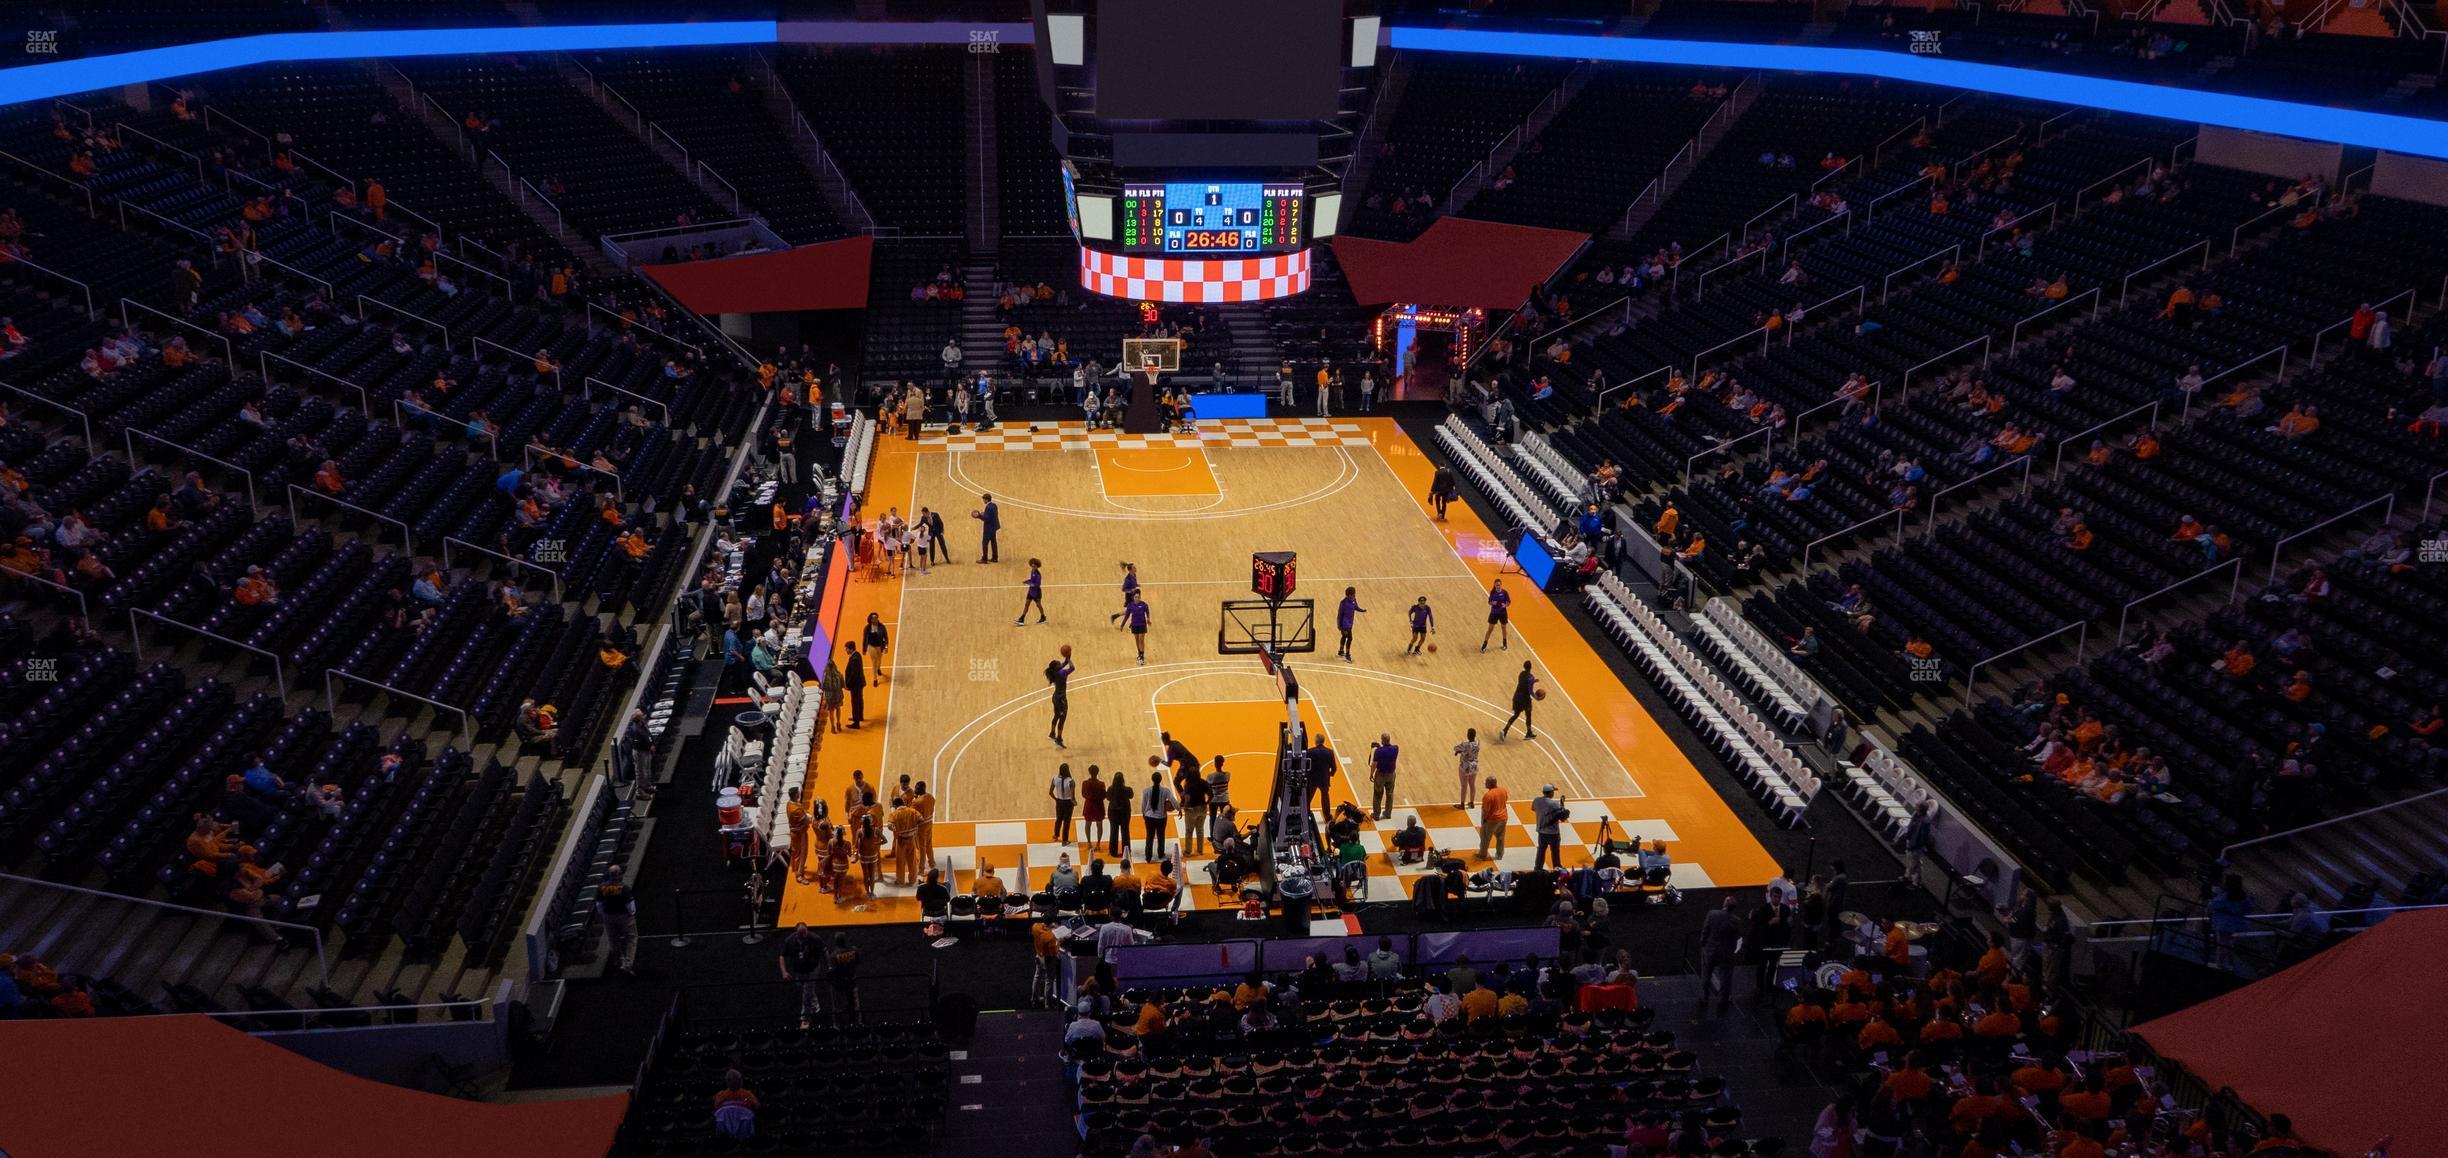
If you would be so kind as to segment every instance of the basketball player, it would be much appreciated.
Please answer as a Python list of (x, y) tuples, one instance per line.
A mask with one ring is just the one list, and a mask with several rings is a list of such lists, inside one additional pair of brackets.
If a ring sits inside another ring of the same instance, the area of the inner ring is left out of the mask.
[(1427, 596), (1421, 594), (1408, 611), (1411, 636), (1407, 650), (1407, 654), (1420, 655), (1427, 636), (1435, 631), (1434, 615)]
[(1504, 739), (1512, 723), (1517, 719), (1525, 725), (1525, 739), (1532, 740), (1536, 738), (1532, 716), (1533, 702), (1544, 694), (1538, 688), (1538, 681), (1532, 670), (1532, 661), (1525, 660), (1518, 676), (1512, 704), (1512, 713), (1500, 730), (1499, 741)]
[(1467, 810), (1473, 792), (1477, 784), (1480, 766), (1480, 745), (1476, 738), (1476, 729), (1466, 729), (1466, 739), (1454, 747), (1453, 751), (1457, 759), (1458, 791), (1456, 808)]
[(1047, 622), (1042, 601), (1042, 589), (1043, 585), (1040, 560), (1032, 558), (1028, 561), (1030, 569), (1025, 585), (1025, 597), (1022, 611), (1015, 621), (1015, 626), (1025, 625), (1029, 608), (1034, 606), (1038, 613), (1037, 623)]
[(1108, 617), (1110, 622), (1119, 630), (1121, 621), (1128, 612), (1132, 602), (1140, 589), (1140, 582), (1135, 563), (1123, 562), (1121, 565), (1124, 572), (1121, 584), (1123, 599), (1122, 610)]
[(1045, 671), (1046, 679), (1053, 688), (1051, 697), (1052, 715), (1048, 737), (1060, 748), (1066, 747), (1063, 735), (1068, 713), (1068, 680), (1076, 670), (1071, 658), (1072, 650), (1070, 645), (1066, 644), (1060, 648), (1060, 658), (1049, 663)]
[(1494, 582), (1487, 597), (1488, 607), (1487, 628), (1483, 635), (1481, 651), (1486, 651), (1489, 637), (1502, 633), (1502, 648), (1509, 651), (1509, 608), (1513, 596), (1505, 590), (1502, 579), (1498, 578)]
[(1133, 635), (1138, 665), (1144, 666), (1146, 661), (1145, 642), (1150, 616), (1149, 605), (1139, 593), (1133, 592), (1123, 614), (1123, 621)]
[(1351, 652), (1352, 637), (1357, 614), (1365, 613), (1367, 609), (1360, 606), (1356, 598), (1356, 587), (1347, 586), (1337, 609), (1337, 625), (1340, 635), (1337, 655), (1347, 663), (1353, 662)]

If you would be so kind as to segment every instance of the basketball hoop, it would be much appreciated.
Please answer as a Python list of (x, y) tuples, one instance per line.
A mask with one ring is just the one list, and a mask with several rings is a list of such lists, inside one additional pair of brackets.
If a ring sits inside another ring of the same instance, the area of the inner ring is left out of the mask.
[(1141, 368), (1150, 387), (1157, 386), (1163, 368), (1162, 359), (1159, 355), (1152, 353), (1144, 353), (1142, 357)]

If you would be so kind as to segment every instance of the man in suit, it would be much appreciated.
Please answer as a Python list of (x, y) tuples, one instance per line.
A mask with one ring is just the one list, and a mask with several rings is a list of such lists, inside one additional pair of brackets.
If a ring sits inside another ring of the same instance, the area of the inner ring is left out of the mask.
[(982, 507), (972, 515), (980, 521), (982, 534), (979, 563), (999, 561), (998, 535), (1000, 524), (999, 507), (990, 494), (982, 494)]
[(924, 561), (929, 564), (939, 561), (951, 563), (942, 515), (928, 508), (921, 508), (921, 519), (926, 523), (929, 534), (927, 546), (928, 558)]
[(869, 682), (865, 670), (862, 655), (858, 644), (853, 641), (844, 643), (845, 660), (842, 666), (844, 686), (850, 700), (850, 718), (847, 727), (858, 728), (863, 720), (863, 693)]

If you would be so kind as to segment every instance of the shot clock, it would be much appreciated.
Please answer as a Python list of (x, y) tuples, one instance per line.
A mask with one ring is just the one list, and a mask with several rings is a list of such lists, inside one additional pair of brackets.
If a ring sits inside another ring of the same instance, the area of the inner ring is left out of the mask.
[(1267, 600), (1279, 602), (1291, 596), (1297, 585), (1296, 552), (1290, 551), (1254, 552), (1252, 558), (1251, 589), (1253, 593)]

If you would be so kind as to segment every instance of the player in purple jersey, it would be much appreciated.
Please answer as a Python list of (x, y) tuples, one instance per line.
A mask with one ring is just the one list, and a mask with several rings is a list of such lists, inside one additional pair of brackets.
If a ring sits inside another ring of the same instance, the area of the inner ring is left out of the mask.
[(1138, 664), (1144, 665), (1146, 661), (1145, 641), (1150, 617), (1149, 606), (1141, 595), (1135, 591), (1130, 594), (1130, 602), (1123, 615), (1125, 624), (1133, 634)]
[(1489, 638), (1502, 634), (1502, 648), (1509, 651), (1509, 609), (1512, 598), (1499, 577), (1494, 583), (1487, 597), (1488, 607), (1487, 629), (1483, 634), (1481, 649), (1484, 653), (1487, 648)]
[(1409, 609), (1408, 614), (1411, 636), (1407, 650), (1408, 654), (1420, 654), (1428, 635), (1435, 631), (1434, 614), (1426, 595), (1420, 595)]
[(1047, 621), (1042, 601), (1043, 582), (1040, 559), (1032, 558), (1028, 561), (1030, 570), (1025, 583), (1025, 598), (1022, 611), (1015, 621), (1015, 626), (1025, 625), (1029, 607), (1035, 607), (1038, 614), (1037, 622), (1041, 624)]
[(1352, 662), (1351, 643), (1357, 615), (1367, 611), (1356, 599), (1356, 588), (1347, 586), (1344, 595), (1337, 608), (1336, 621), (1340, 637), (1337, 655), (1347, 663)]

